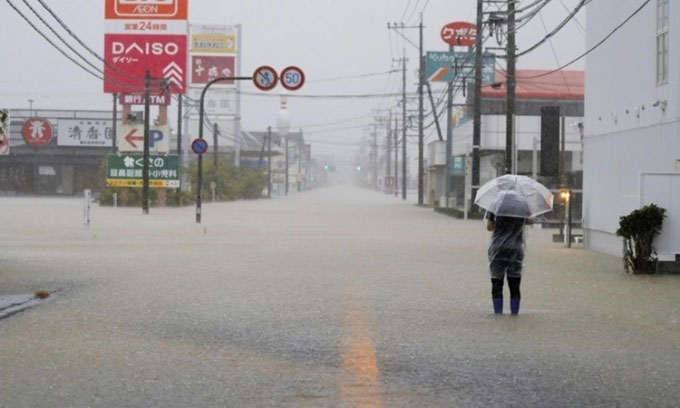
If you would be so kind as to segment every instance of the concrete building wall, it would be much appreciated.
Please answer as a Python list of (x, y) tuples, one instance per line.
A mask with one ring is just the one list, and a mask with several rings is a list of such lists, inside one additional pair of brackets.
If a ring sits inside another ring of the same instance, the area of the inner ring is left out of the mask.
[[(621, 241), (615, 234), (620, 217), (640, 206), (640, 172), (676, 172), (680, 155), (680, 94), (680, 55), (675, 33), (680, 32), (680, 4), (670, 0), (670, 27), (669, 76), (667, 84), (657, 86), (656, 75), (656, 0), (652, 0), (648, 5), (599, 48), (587, 57), (586, 68), (585, 132), (584, 145), (584, 223), (587, 245), (593, 249), (614, 255), (621, 254)], [(589, 3), (587, 11), (587, 49), (591, 48), (628, 17), (641, 3), (636, 0), (606, 0)]]

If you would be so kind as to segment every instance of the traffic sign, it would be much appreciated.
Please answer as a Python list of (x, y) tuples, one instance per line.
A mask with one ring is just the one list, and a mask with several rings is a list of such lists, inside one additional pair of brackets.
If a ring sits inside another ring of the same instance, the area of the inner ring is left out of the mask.
[(303, 71), (299, 68), (295, 66), (289, 66), (283, 70), (280, 77), (282, 86), (287, 89), (291, 91), (295, 91), (300, 89), (304, 84), (305, 80), (305, 76)]
[[(119, 123), (119, 131), (117, 135), (117, 143), (118, 149), (122, 152), (142, 152), (144, 147), (144, 127), (142, 124), (128, 125), (123, 125)], [(149, 151), (156, 153), (168, 153), (170, 146), (169, 136), (170, 134), (170, 129), (168, 125), (162, 125), (160, 126), (151, 126), (149, 134)]]
[(41, 118), (31, 118), (25, 122), (22, 128), (22, 134), (24, 139), (29, 146), (38, 147), (46, 146), (51, 141), (53, 133), (52, 125), (47, 119)]
[(446, 25), (442, 28), (441, 37), (445, 43), (455, 46), (472, 46), (476, 44), (477, 27), (476, 25), (468, 22), (454, 22)]
[(105, 19), (168, 20), (187, 20), (188, 12), (188, 0), (106, 0)]
[(278, 80), (278, 75), (272, 67), (268, 66), (261, 66), (254, 71), (253, 78), (253, 82), (257, 88), (263, 91), (268, 91), (272, 89), (277, 86)]
[[(105, 34), (105, 43), (104, 92), (111, 93), (142, 93), (144, 89), (144, 81), (146, 70), (150, 71), (152, 78), (165, 78), (170, 82), (170, 92), (184, 94), (186, 90), (187, 35), (152, 35), (130, 34)], [(156, 80), (152, 87), (153, 94), (162, 92)]]
[(192, 142), (191, 147), (193, 152), (198, 155), (202, 155), (206, 153), (208, 149), (208, 144), (206, 140), (205, 139), (197, 138)]

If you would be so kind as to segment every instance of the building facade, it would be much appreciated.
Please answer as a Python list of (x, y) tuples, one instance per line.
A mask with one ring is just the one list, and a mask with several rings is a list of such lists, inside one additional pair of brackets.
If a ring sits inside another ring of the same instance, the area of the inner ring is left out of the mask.
[[(680, 52), (680, 47), (672, 47), (673, 33), (680, 32), (680, 4), (666, 0), (652, 0), (598, 48), (587, 56), (585, 135), (584, 142), (584, 223), (586, 244), (593, 249), (614, 255), (620, 255), (622, 246), (621, 239), (615, 235), (621, 217), (644, 204), (641, 194), (644, 173), (671, 174), (680, 172)], [(587, 49), (594, 47), (640, 7), (639, 0), (591, 1), (587, 7)], [(668, 212), (665, 229), (669, 228), (668, 222), (677, 222), (677, 215)]]

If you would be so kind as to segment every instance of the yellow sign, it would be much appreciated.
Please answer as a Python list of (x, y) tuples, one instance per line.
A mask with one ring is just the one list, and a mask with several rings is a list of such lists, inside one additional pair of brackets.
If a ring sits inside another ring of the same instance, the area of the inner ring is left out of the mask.
[[(134, 188), (143, 188), (143, 180), (139, 179), (107, 179), (107, 186), (111, 187)], [(148, 185), (152, 188), (179, 188), (179, 181), (169, 180), (150, 180)]]
[(191, 37), (191, 52), (208, 53), (229, 53), (233, 54), (236, 53), (236, 36), (227, 34), (193, 34)]

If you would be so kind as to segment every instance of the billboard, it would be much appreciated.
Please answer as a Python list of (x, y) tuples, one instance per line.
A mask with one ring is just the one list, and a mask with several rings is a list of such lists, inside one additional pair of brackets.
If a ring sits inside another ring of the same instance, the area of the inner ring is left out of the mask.
[[(426, 52), (426, 77), (429, 82), (455, 82), (460, 77), (465, 77), (470, 81), (474, 81), (474, 74), (475, 56), (474, 52), (460, 52), (436, 51), (436, 52)], [(495, 82), (495, 55), (487, 53), (483, 55), (482, 80), (483, 83), (491, 83)]]
[[(106, 63), (104, 69), (104, 92), (111, 93), (143, 93), (145, 73), (149, 70), (152, 78), (164, 78), (169, 81), (171, 92), (185, 94), (186, 90), (186, 71), (187, 37), (183, 35), (170, 35), (112, 34), (105, 34), (105, 50), (104, 55)], [(152, 87), (154, 93), (162, 93), (157, 81)]]
[(10, 120), (9, 111), (5, 109), (0, 109), (0, 155), (8, 155), (10, 151), (10, 133), (9, 128)]
[[(237, 110), (237, 92), (235, 88), (210, 88), (208, 92), (206, 93), (204, 101), (204, 110), (206, 114), (216, 116), (227, 116), (236, 115)], [(200, 100), (202, 89), (200, 88), (191, 88), (189, 92), (189, 97), (197, 101)], [(193, 119), (198, 117), (197, 110), (193, 110), (191, 114)]]
[(105, 18), (108, 20), (125, 19), (138, 20), (187, 20), (188, 12), (188, 0), (106, 0), (105, 7)]
[[(143, 183), (143, 155), (139, 154), (107, 155), (107, 185), (114, 187), (142, 187)], [(149, 158), (149, 186), (155, 188), (180, 188), (179, 173), (179, 157), (176, 155), (151, 155)]]
[(191, 34), (190, 47), (192, 53), (206, 53), (229, 54), (236, 54), (237, 50), (237, 30), (235, 26), (223, 25), (191, 25)]
[(58, 146), (81, 147), (112, 147), (113, 143), (112, 134), (113, 136), (113, 120), (70, 119), (57, 119), (57, 142)]
[[(235, 75), (235, 56), (213, 56), (193, 55), (191, 58), (191, 64), (192, 68), (191, 75), (191, 85), (204, 85), (213, 80), (219, 77), (231, 77)], [(235, 81), (221, 81), (214, 85), (233, 85)]]

